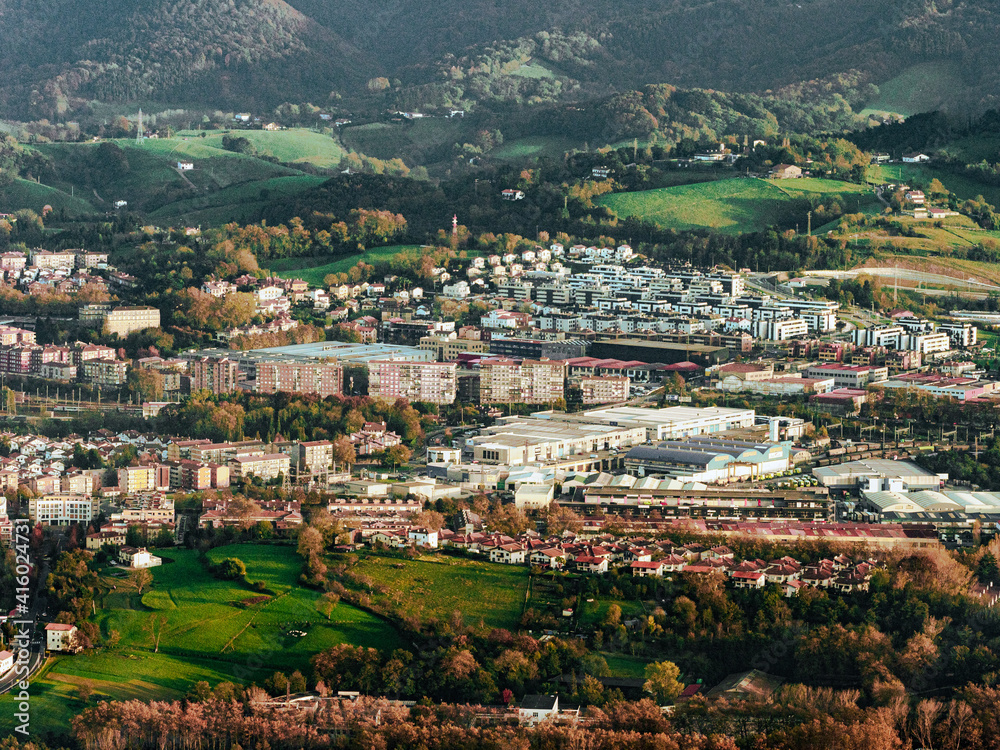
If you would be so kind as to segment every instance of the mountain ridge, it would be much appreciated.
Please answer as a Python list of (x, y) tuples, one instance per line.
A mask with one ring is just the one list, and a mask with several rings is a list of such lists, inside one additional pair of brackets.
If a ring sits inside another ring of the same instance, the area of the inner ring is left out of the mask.
[(375, 76), (384, 77), (394, 88), (427, 85), (441, 80), (440, 61), (472, 55), (493, 45), (547, 33), (597, 40), (604, 54), (579, 80), (584, 89), (624, 91), (655, 83), (739, 92), (761, 92), (851, 71), (864, 70), (870, 84), (886, 81), (915, 64), (947, 60), (963, 71), (963, 82), (946, 106), (981, 110), (1000, 102), (1000, 75), (990, 63), (1000, 51), (1000, 9), (987, 0), (887, 0), (876, 5), (864, 0), (632, 0), (616, 4), (587, 0), (558, 4), (550, 0), (443, 0), (430, 6), (422, 0), (347, 0), (335, 3), (318, 0), (133, 0), (56, 0), (41, 6), (22, 0), (0, 0), (0, 62), (6, 74), (0, 85), (0, 114), (28, 119), (57, 118), (93, 100), (118, 103), (145, 101), (263, 109), (285, 102), (363, 101), (372, 92), (365, 84)]

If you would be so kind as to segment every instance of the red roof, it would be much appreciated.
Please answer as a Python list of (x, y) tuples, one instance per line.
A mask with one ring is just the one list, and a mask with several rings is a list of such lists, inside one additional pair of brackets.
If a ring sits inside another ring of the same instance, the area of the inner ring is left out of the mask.
[(48, 623), (45, 628), (46, 631), (69, 631), (75, 629), (75, 625), (56, 623)]

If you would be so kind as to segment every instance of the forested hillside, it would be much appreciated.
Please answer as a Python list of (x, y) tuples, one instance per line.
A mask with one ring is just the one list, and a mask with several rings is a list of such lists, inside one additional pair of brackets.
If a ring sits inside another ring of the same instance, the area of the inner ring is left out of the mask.
[[(1000, 96), (1000, 75), (992, 64), (1000, 35), (1000, 9), (990, 0), (804, 0), (794, 3), (777, 0), (629, 0), (623, 3), (450, 0), (429, 4), (419, 0), (378, 0), (329, 3), (324, 0), (153, 0), (144, 4), (134, 0), (56, 0), (42, 4), (18, 0), (0, 0), (0, 63), (6, 73), (0, 87), (0, 108), (23, 118), (54, 117), (89, 100), (110, 101), (198, 102), (251, 109), (291, 101), (328, 102), (331, 94), (366, 96), (386, 88), (364, 84), (379, 78), (393, 91), (447, 81), (472, 98), (508, 100), (522, 89), (526, 99), (572, 97), (591, 90), (625, 90), (653, 82), (743, 92), (760, 92), (854, 71), (860, 85), (885, 82), (915, 64), (940, 61), (955, 64), (965, 81), (948, 103), (983, 108)], [(484, 74), (497, 62), (522, 78), (518, 86), (484, 87)]]
[(300, 95), (325, 98), (333, 89), (354, 86), (369, 76), (368, 63), (333, 32), (305, 16), (281, 0), (159, 0), (142, 4), (136, 0), (56, 0), (41, 4), (18, 0), (0, 0), (0, 66), (6, 71), (0, 89), (0, 107), (21, 117), (54, 118), (88, 100), (119, 102), (150, 100), (212, 103), (219, 106), (253, 109)]

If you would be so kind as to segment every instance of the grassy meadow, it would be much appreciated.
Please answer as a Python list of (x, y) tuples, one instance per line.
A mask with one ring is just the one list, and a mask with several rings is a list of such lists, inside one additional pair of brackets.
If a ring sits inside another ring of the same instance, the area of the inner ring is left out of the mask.
[(867, 103), (861, 114), (883, 114), (892, 113), (909, 116), (919, 113), (937, 110), (950, 98), (954, 91), (963, 88), (960, 65), (954, 63), (940, 61), (917, 64), (908, 68), (899, 75), (879, 85), (879, 95)]
[(599, 197), (594, 202), (607, 207), (620, 217), (639, 217), (665, 228), (686, 229), (711, 229), (731, 233), (758, 231), (772, 225), (787, 225), (798, 221), (804, 229), (810, 201), (821, 201), (836, 197), (851, 211), (873, 207), (876, 202), (872, 194), (856, 184), (824, 179), (767, 180), (752, 178), (734, 178), (646, 191), (610, 194)]
[[(32, 684), (32, 710), (39, 728), (62, 733), (68, 728), (70, 717), (87, 705), (80, 698), (80, 687), (92, 691), (91, 705), (99, 699), (170, 699), (182, 697), (196, 681), (259, 683), (276, 671), (308, 670), (311, 656), (340, 642), (391, 650), (403, 644), (396, 630), (379, 618), (341, 601), (333, 610), (329, 620), (315, 609), (320, 593), (297, 585), (302, 562), (292, 546), (239, 544), (210, 550), (209, 558), (214, 561), (236, 556), (246, 564), (248, 580), (264, 582), (273, 595), (244, 607), (241, 602), (263, 596), (235, 582), (213, 578), (194, 551), (179, 549), (162, 553), (173, 561), (152, 569), (154, 584), (140, 595), (130, 583), (120, 578), (104, 577), (95, 620), (105, 638), (114, 629), (121, 635), (118, 647), (81, 655), (53, 657)], [(0, 730), (11, 728), (10, 696), (0, 697)], [(165, 616), (157, 654), (150, 625), (154, 616)], [(305, 637), (290, 636), (289, 630), (305, 630)]]
[[(296, 165), (336, 170), (346, 152), (336, 138), (306, 129), (291, 129), (283, 131), (232, 131), (252, 141), (259, 156), (233, 153), (222, 148), (223, 132), (185, 131), (171, 138), (149, 139), (140, 144), (130, 139), (112, 140), (123, 152), (125, 165), (115, 170), (98, 163), (97, 143), (49, 143), (30, 146), (51, 160), (55, 176), (47, 186), (19, 180), (0, 191), (0, 213), (28, 207), (39, 212), (46, 203), (73, 215), (112, 212), (115, 201), (126, 200), (130, 210), (140, 210), (159, 223), (195, 225), (255, 220), (268, 200), (301, 192), (321, 184), (327, 177), (308, 173)], [(177, 168), (177, 161), (191, 162), (194, 168), (182, 171)]]
[[(406, 610), (424, 619), (431, 616), (447, 621), (455, 611), (461, 612), (465, 625), (473, 627), (516, 629), (522, 613), (528, 585), (528, 569), (522, 566), (506, 566), (482, 561), (440, 556), (409, 560), (368, 555), (350, 569), (354, 573), (363, 575), (391, 590), (390, 596)], [(375, 592), (374, 599), (384, 596)]]

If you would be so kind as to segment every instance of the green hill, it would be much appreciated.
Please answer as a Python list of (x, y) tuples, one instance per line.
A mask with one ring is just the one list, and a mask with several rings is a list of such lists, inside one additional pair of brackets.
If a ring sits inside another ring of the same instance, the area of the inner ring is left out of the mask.
[[(100, 143), (53, 143), (31, 146), (48, 160), (42, 175), (42, 185), (20, 181), (0, 193), (0, 198), (11, 208), (33, 208), (39, 211), (46, 204), (77, 214), (112, 210), (115, 201), (126, 200), (130, 210), (143, 212), (152, 219), (163, 223), (208, 224), (255, 220), (261, 208), (274, 198), (287, 198), (323, 183), (327, 178), (250, 155), (238, 154), (222, 148), (222, 133), (214, 133), (203, 138), (180, 134), (174, 138), (148, 139), (139, 144), (132, 140), (107, 141)], [(344, 152), (339, 144), (328, 136), (302, 129), (273, 132), (247, 131), (262, 156), (322, 168), (337, 167)], [(192, 169), (178, 169), (178, 161), (192, 164)]]
[(804, 231), (807, 220), (806, 213), (813, 206), (837, 198), (849, 211), (874, 205), (875, 198), (859, 185), (824, 179), (771, 180), (736, 178), (654, 190), (605, 195), (594, 201), (612, 210), (618, 217), (636, 217), (655, 223), (664, 228), (687, 229), (713, 229), (729, 233), (757, 231), (773, 225), (792, 226), (797, 222)]
[(13, 183), (0, 189), (0, 213), (9, 213), (21, 209), (30, 209), (41, 215), (45, 206), (49, 205), (56, 211), (63, 209), (70, 215), (90, 214), (95, 210), (88, 201), (78, 196), (74, 196), (57, 188), (17, 178)]

